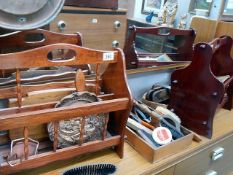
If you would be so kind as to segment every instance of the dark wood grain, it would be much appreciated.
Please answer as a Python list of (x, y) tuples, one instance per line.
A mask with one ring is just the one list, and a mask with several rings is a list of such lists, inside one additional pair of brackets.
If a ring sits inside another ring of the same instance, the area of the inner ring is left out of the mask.
[(65, 3), (66, 6), (70, 6), (83, 7), (98, 8), (111, 9), (118, 9), (118, 0), (87, 0), (89, 1), (83, 0), (66, 0)]
[(190, 65), (183, 69), (177, 70), (171, 74), (171, 95), (170, 99), (169, 108), (174, 110), (175, 113), (181, 118), (183, 125), (199, 134), (203, 135), (207, 137), (211, 138), (212, 134), (213, 120), (216, 110), (223, 97), (224, 93), (224, 85), (219, 81), (216, 78), (213, 74), (210, 67), (211, 60), (215, 52), (211, 45), (204, 43), (200, 43), (195, 45), (194, 50), (194, 54), (192, 62)]
[(231, 110), (233, 107), (233, 60), (231, 56), (231, 51), (233, 42), (232, 37), (228, 36), (220, 36), (222, 37), (216, 39), (210, 43), (210, 44), (214, 50), (213, 59), (212, 57), (211, 64), (211, 69), (214, 75), (217, 76), (223, 76), (228, 75), (231, 77), (226, 81), (224, 82), (225, 92), (226, 90), (227, 96), (226, 103), (224, 103), (220, 106), (222, 106), (226, 109)]

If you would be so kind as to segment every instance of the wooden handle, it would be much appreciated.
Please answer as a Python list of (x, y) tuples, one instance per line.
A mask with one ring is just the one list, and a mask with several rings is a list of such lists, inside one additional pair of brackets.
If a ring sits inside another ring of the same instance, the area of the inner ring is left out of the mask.
[(139, 130), (139, 129), (143, 130), (149, 134), (152, 134), (152, 130), (149, 129), (141, 124), (130, 118), (128, 118), (127, 122), (127, 126), (132, 129), (135, 130)]
[(142, 121), (141, 120), (141, 124), (146, 127), (152, 130), (156, 129), (155, 128), (155, 127), (146, 122)]

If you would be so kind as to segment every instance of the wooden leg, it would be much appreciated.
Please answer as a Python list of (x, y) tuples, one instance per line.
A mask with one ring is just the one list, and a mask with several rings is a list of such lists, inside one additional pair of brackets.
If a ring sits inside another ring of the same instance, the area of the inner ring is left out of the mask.
[[(120, 111), (116, 112), (116, 119), (121, 121), (116, 121), (118, 122), (116, 123), (120, 122), (122, 125), (117, 128), (118, 130), (117, 132), (121, 135), (121, 139), (119, 145), (116, 146), (115, 149), (116, 152), (120, 158), (123, 158), (124, 152), (123, 153), (124, 149), (124, 142), (126, 125), (127, 121), (131, 108), (126, 111)], [(120, 116), (128, 116), (126, 117), (120, 118)]]
[(115, 147), (115, 150), (118, 156), (122, 159), (124, 155), (124, 137), (123, 137), (120, 142), (120, 144)]

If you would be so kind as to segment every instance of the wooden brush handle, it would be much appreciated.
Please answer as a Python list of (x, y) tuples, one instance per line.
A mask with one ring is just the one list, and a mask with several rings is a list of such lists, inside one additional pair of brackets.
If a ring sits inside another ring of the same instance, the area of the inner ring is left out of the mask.
[(156, 129), (155, 128), (155, 127), (146, 122), (142, 121), (141, 120), (141, 124), (146, 127), (152, 130)]
[(136, 131), (140, 129), (143, 130), (149, 134), (152, 134), (152, 130), (151, 130), (144, 126), (140, 123), (139, 123), (134, 120), (130, 118), (128, 118), (127, 122), (127, 126), (132, 129)]

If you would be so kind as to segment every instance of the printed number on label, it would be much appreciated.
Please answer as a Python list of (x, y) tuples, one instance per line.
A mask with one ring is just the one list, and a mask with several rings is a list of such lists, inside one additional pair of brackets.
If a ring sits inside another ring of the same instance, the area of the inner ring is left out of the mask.
[(103, 56), (103, 61), (110, 61), (114, 60), (114, 53), (112, 52), (108, 52), (110, 53), (104, 53)]
[(98, 23), (98, 19), (94, 18), (93, 18), (91, 22), (94, 24), (97, 24)]

